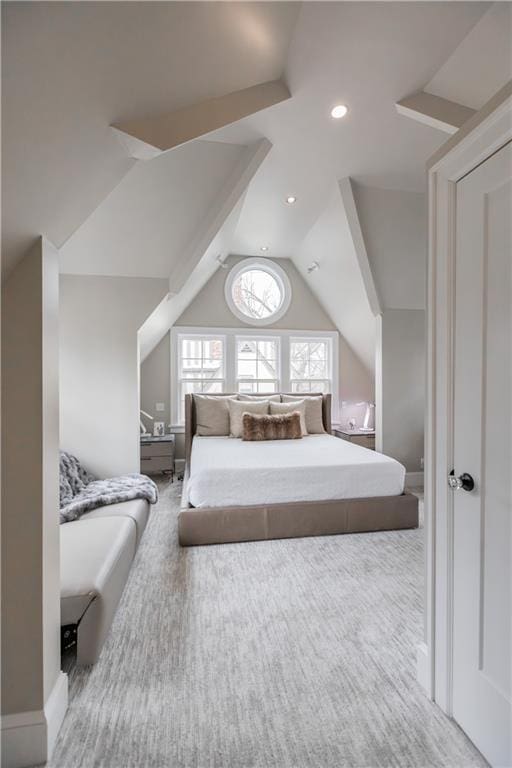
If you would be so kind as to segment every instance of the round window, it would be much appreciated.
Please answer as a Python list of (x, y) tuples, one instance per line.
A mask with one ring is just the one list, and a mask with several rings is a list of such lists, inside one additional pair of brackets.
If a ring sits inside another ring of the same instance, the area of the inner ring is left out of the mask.
[(225, 286), (225, 293), (227, 302), (231, 310), (240, 320), (253, 325), (264, 325), (273, 323), (282, 317), (288, 309), (291, 298), (291, 290), (288, 278), (283, 269), (274, 262), (258, 259), (246, 259), (234, 266), (228, 275)]

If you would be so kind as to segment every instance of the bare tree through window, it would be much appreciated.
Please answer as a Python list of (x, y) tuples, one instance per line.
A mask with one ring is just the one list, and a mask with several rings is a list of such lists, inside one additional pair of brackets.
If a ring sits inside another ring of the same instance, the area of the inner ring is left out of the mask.
[(293, 391), (300, 392), (328, 392), (330, 388), (331, 369), (330, 362), (330, 350), (329, 341), (322, 339), (309, 339), (307, 340), (292, 340), (290, 344), (290, 379)]
[(233, 283), (232, 292), (233, 301), (240, 312), (254, 319), (263, 319), (271, 316), (277, 312), (283, 301), (282, 291), (276, 279), (269, 273), (259, 269), (243, 271)]

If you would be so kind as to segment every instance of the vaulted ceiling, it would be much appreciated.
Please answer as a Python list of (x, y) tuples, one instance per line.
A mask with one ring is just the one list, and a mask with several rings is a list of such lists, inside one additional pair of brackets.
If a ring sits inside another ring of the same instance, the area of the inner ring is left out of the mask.
[(206, 214), (215, 203), (243, 155), (244, 146), (198, 141), (181, 146), (155, 159), (137, 163), (83, 225), (67, 242), (61, 250), (61, 266), (63, 271), (71, 273), (156, 277), (169, 277), (173, 267), (179, 260)]
[[(379, 234), (388, 209), (398, 216), (400, 195), (410, 196), (415, 219), (420, 222), (425, 161), (447, 138), (439, 131), (396, 114), (395, 103), (422, 88), (476, 109), (511, 76), (506, 57), (511, 4), (468, 2), (283, 2), (37, 3), (9, 2), (2, 5), (3, 112), (2, 247), (3, 268), (8, 270), (41, 232), (60, 248), (63, 273), (169, 277), (172, 299), (159, 314), (158, 333), (194, 295), (218, 266), (216, 259), (229, 253), (261, 255), (261, 245), (269, 246), (269, 257), (290, 257), (307, 277), (307, 259), (324, 260), (313, 289), (363, 361), (370, 361), (372, 339), (367, 304), (364, 319), (357, 323), (357, 305), (350, 316), (336, 307), (341, 295), (359, 296), (356, 256), (336, 182), (352, 177), (370, 262), (386, 303), (397, 298)], [(292, 97), (149, 160), (133, 160), (109, 126), (159, 116), (281, 77)], [(350, 106), (346, 119), (332, 121), (329, 111), (336, 102)], [(399, 196), (385, 202), (378, 190), (392, 190)], [(289, 193), (298, 197), (293, 207), (283, 202)], [(418, 271), (401, 262), (413, 281)], [(405, 250), (415, 233), (405, 233)]]
[[(303, 4), (292, 40), (286, 66), (286, 78), (292, 94), (291, 100), (273, 109), (262, 112), (214, 134), (211, 138), (241, 142), (265, 134), (273, 144), (272, 160), (264, 165), (249, 190), (233, 246), (236, 252), (257, 255), (262, 242), (268, 243), (273, 256), (292, 256), (317, 217), (328, 203), (333, 182), (346, 176), (374, 186), (417, 191), (425, 189), (425, 161), (446, 139), (438, 131), (406, 121), (395, 112), (395, 102), (412, 92), (422, 89), (479, 19), (487, 6), (480, 3), (319, 3), (312, 2)], [(338, 121), (330, 119), (330, 108), (339, 102), (349, 106), (348, 117)], [(282, 209), (287, 194), (297, 195), (298, 202), (291, 211)]]
[[(165, 2), (11, 2), (2, 4), (2, 235), (3, 267), (7, 269), (24, 253), (36, 235), (43, 233), (59, 248), (77, 230), (134, 165), (108, 127), (117, 122), (174, 110), (216, 96), (278, 78), (282, 73), (299, 6), (295, 3)], [(126, 222), (132, 214), (126, 210)]]

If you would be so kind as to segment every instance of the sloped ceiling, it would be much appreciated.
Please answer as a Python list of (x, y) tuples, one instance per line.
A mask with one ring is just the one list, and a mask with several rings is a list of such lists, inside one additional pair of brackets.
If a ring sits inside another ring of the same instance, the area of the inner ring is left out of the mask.
[[(294, 258), (294, 262), (312, 291), (322, 303), (337, 328), (341, 330), (346, 341), (371, 374), (374, 370), (376, 321), (370, 307), (358, 263), (347, 219), (342, 203), (339, 187), (336, 183), (331, 189), (329, 203), (298, 249)], [(308, 275), (307, 267), (316, 259), (320, 264), (320, 268)]]
[(512, 78), (512, 2), (495, 2), (464, 39), (430, 81), (424, 89), (430, 93), (459, 103), (478, 110), (501, 88)]
[(138, 163), (84, 224), (67, 242), (61, 250), (61, 271), (69, 273), (156, 277), (168, 277), (229, 178), (243, 154), (244, 146), (197, 141), (183, 146), (152, 160)]
[[(229, 242), (222, 236), (222, 249), (238, 254), (260, 255), (261, 245), (269, 245), (269, 257), (291, 257), (304, 275), (310, 261), (322, 260), (322, 268), (307, 281), (367, 369), (373, 368), (374, 325), (364, 292), (336, 180), (350, 176), (363, 186), (419, 194), (424, 188), (425, 161), (447, 138), (434, 129), (399, 117), (393, 104), (429, 83), (434, 90), (436, 73), (454, 66), (451, 56), (464, 51), (464, 41), (491, 6), (477, 2), (193, 3), (3, 3), (3, 262), (7, 269), (21, 256), (36, 235), (43, 233), (62, 250), (62, 269), (74, 273), (168, 277), (186, 247), (245, 148), (266, 137), (274, 147), (248, 188), (244, 202), (229, 223)], [(284, 76), (293, 98), (159, 157), (133, 166), (108, 127), (113, 123), (157, 115)], [(345, 120), (333, 121), (328, 114), (335, 103), (346, 103), (350, 110)], [(483, 68), (487, 54), (473, 41), (473, 71)], [(196, 272), (209, 275), (213, 265), (199, 261)], [(195, 291), (187, 287), (175, 304), (190, 300)], [(294, 207), (283, 203), (289, 193), (298, 196)]]
[(194, 299), (203, 287), (219, 268), (217, 256), (225, 257), (228, 252), (233, 236), (244, 202), (244, 194), (225, 219), (220, 229), (194, 270), (189, 276), (182, 288), (177, 294), (169, 294), (155, 309), (140, 328), (138, 334), (140, 362), (144, 361), (186, 308)]
[[(418, 191), (425, 189), (425, 161), (447, 139), (440, 131), (402, 119), (395, 111), (395, 101), (423, 88), (481, 17), (489, 5), (481, 3), (420, 2), (390, 3), (343, 2), (321, 3), (309, 2), (302, 5), (286, 65), (286, 78), (293, 98), (275, 110), (266, 110), (210, 135), (210, 139), (244, 143), (263, 135), (273, 143), (272, 161), (264, 165), (251, 185), (233, 243), (233, 252), (257, 256), (262, 243), (270, 246), (269, 254), (275, 257), (292, 257), (308, 231), (328, 203), (334, 181), (348, 176), (371, 186)], [(331, 120), (330, 109), (337, 103), (348, 104), (350, 112), (342, 121)], [(284, 198), (290, 194), (297, 195), (298, 202), (292, 207), (284, 206)]]
[(354, 195), (363, 236), (370, 265), (382, 309), (424, 309), (426, 304), (427, 217), (427, 201), (425, 193), (375, 188), (354, 184)]
[(68, 2), (2, 3), (2, 254), (3, 268), (7, 270), (21, 257), (38, 234), (44, 233), (59, 249), (133, 166), (108, 127), (112, 123), (166, 112), (281, 76), (298, 9), (297, 3)]

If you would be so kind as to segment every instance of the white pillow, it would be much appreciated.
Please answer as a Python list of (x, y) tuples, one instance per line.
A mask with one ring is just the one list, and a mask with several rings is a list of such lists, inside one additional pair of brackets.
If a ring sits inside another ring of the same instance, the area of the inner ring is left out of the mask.
[(248, 413), (260, 415), (269, 414), (269, 400), (259, 401), (249, 401), (229, 400), (228, 403), (230, 419), (230, 436), (237, 438), (241, 438), (243, 433), (243, 414)]
[(300, 413), (300, 421), (302, 434), (303, 436), (308, 434), (306, 423), (306, 404), (304, 400), (300, 401), (296, 401), (288, 403), (278, 403), (270, 402), (270, 414), (285, 414), (292, 413), (296, 411)]
[(304, 400), (306, 407), (306, 415), (305, 417), (308, 434), (324, 434), (325, 430), (323, 422), (323, 396), (307, 396), (302, 398), (289, 395), (282, 395), (283, 403), (289, 403)]
[(200, 394), (194, 394), (194, 399), (196, 415), (196, 434), (199, 436), (228, 436), (230, 431), (230, 419), (228, 405), (228, 401), (235, 398), (235, 396), (212, 396)]

